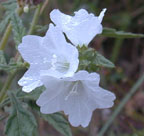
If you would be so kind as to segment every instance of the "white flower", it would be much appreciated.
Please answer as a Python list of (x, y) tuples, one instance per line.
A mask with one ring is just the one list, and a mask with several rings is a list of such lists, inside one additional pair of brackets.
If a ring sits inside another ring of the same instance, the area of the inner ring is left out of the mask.
[(77, 46), (79, 45), (81, 48), (83, 45), (88, 46), (88, 45), (93, 38), (98, 34), (102, 33), (102, 27), (101, 23), (106, 9), (103, 9), (103, 10), (98, 17), (91, 13), (90, 14), (84, 9), (80, 9), (79, 11), (75, 12), (74, 11), (75, 16), (71, 16), (61, 13), (57, 8), (50, 13), (50, 17), (52, 21), (53, 21), (56, 26), (60, 27), (63, 32), (65, 33), (68, 38), (75, 46)]
[(44, 72), (48, 75), (56, 77), (56, 78), (67, 77), (73, 76), (73, 75), (76, 71), (78, 67), (79, 62), (78, 57), (78, 52), (76, 48), (72, 45), (66, 42), (66, 40), (63, 34), (59, 28), (55, 27), (51, 24), (50, 23), (49, 29), (44, 37), (36, 36), (32, 35), (24, 36), (22, 40), (22, 42), (18, 47), (18, 49), (25, 61), (26, 61), (30, 64), (30, 68), (28, 70), (24, 75), (18, 82), (19, 85), (23, 86), (22, 90), (26, 92), (30, 92), (31, 91), (37, 87), (43, 85), (43, 84), (40, 79), (40, 71)]
[(88, 72), (84, 71), (80, 71), (77, 73), (72, 77), (58, 79), (53, 77), (47, 76), (42, 73), (42, 80), (47, 90), (42, 93), (37, 101), (37, 103), (40, 107), (41, 112), (45, 114), (49, 114), (54, 113), (60, 111), (64, 111), (65, 114), (68, 115), (68, 118), (71, 124), (76, 127), (77, 126), (81, 125), (84, 127), (88, 126), (89, 123), (91, 119), (92, 113), (95, 109), (98, 109), (109, 108), (113, 106), (113, 102), (116, 96), (112, 93), (99, 87), (100, 78), (98, 74), (97, 73), (93, 73), (89, 74)]

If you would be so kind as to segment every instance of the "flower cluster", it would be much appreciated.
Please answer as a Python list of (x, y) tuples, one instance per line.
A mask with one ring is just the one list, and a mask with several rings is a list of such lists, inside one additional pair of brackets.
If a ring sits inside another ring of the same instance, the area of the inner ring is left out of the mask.
[[(29, 35), (23, 37), (22, 42), (18, 47), (18, 49), (22, 56), (24, 60), (28, 62), (30, 65), (29, 69), (19, 81), (18, 84), (23, 87), (22, 90), (26, 92), (30, 92), (37, 87), (44, 85), (46, 89), (40, 96), (36, 103), (40, 106), (41, 112), (45, 114), (49, 114), (61, 111), (64, 111), (65, 114), (68, 115), (68, 119), (73, 126), (80, 126), (87, 127), (91, 119), (92, 113), (95, 109), (109, 108), (113, 106), (113, 102), (115, 98), (114, 94), (108, 91), (103, 89), (99, 86), (100, 78), (99, 74), (95, 73), (88, 73), (87, 71), (83, 70), (78, 71), (79, 61), (79, 53), (77, 47), (87, 46), (94, 37), (102, 32), (102, 27), (101, 23), (106, 9), (103, 10), (98, 17), (93, 14), (89, 14), (86, 10), (82, 9), (74, 13), (74, 16), (65, 15), (58, 10), (54, 10), (50, 13), (50, 17), (52, 21), (55, 25), (51, 23), (47, 32), (44, 37)], [(67, 42), (65, 35), (69, 40), (71, 42)]]

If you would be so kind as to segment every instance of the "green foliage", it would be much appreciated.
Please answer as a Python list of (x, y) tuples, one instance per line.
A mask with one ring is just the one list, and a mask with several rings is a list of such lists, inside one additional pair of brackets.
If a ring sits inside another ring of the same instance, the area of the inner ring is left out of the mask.
[(43, 119), (49, 122), (49, 124), (50, 124), (58, 131), (65, 136), (72, 136), (71, 130), (69, 126), (69, 124), (66, 120), (61, 113), (53, 113), (55, 114), (43, 115), (45, 114), (40, 114)]
[(65, 136), (72, 136), (71, 130), (68, 122), (63, 116), (62, 113), (47, 114), (42, 114), (39, 109), (39, 108), (36, 104), (32, 102), (33, 103), (29, 103), (29, 105), (32, 109), (33, 110), (42, 118), (55, 128), (58, 132)]
[(103, 32), (101, 35), (103, 36), (115, 38), (143, 38), (144, 36), (144, 34), (137, 34), (129, 32), (119, 31), (114, 30), (116, 29), (109, 28), (105, 28), (104, 27)]
[(23, 68), (23, 63), (21, 62), (15, 62), (13, 58), (11, 58), (9, 63), (7, 65), (6, 59), (5, 59), (3, 51), (0, 51), (0, 70), (7, 71), (5, 72), (10, 72), (15, 69), (18, 69)]
[(23, 107), (20, 102), (13, 93), (10, 93), (10, 95), (11, 101), (13, 106), (11, 115), (9, 117), (6, 125), (5, 132), (7, 136), (32, 136), (36, 127), (37, 127), (37, 124), (35, 119), (31, 112), (30, 112), (24, 108)]
[[(37, 88), (36, 89), (29, 93), (27, 93), (23, 92), (21, 88), (20, 88), (16, 90), (15, 89), (15, 94), (18, 99), (21, 100), (19, 99), (24, 100), (22, 99), (27, 100), (29, 100), (36, 101), (39, 97), (41, 93), (46, 89), (44, 88), (46, 87), (42, 86)], [(6, 99), (1, 103), (0, 104), (0, 108), (1, 108), (9, 104), (10, 104), (10, 98), (9, 97)], [(9, 90), (12, 91), (14, 90)]]
[(29, 106), (41, 117), (51, 125), (59, 132), (63, 135), (66, 136), (72, 136), (71, 130), (68, 122), (63, 116), (61, 113), (47, 114), (42, 114), (40, 111), (38, 106), (34, 103), (29, 103)]
[(114, 68), (115, 66), (114, 64), (103, 56), (94, 49), (90, 48), (82, 47), (83, 48), (79, 48), (80, 56), (79, 54), (80, 64), (80, 69), (85, 69), (89, 71), (89, 72), (93, 72), (97, 70), (102, 67)]
[(36, 89), (29, 93), (27, 93), (23, 92), (21, 89), (16, 93), (18, 94), (16, 94), (18, 98), (23, 98), (31, 100), (37, 100), (42, 92), (46, 89), (44, 88), (46, 87), (42, 86), (37, 88)]
[(3, 2), (2, 4), (6, 11), (4, 15), (3, 14), (3, 18), (1, 22), (0, 23), (0, 33), (2, 33), (5, 29), (9, 21), (15, 12), (15, 10), (17, 7), (17, 5), (16, 0), (8, 0), (7, 2)]
[(12, 29), (13, 27), (12, 31), (13, 29), (14, 39), (17, 47), (21, 42), (22, 40), (22, 38), (26, 33), (25, 34), (25, 29), (22, 23), (22, 21), (20, 17), (16, 14), (16, 13), (12, 15), (11, 18)]
[(1, 65), (6, 65), (7, 64), (6, 61), (4, 54), (4, 53), (1, 49), (0, 51), (0, 71), (1, 69)]
[[(39, 110), (38, 106), (34, 104), (30, 104), (30, 105), (38, 114), (39, 115), (46, 121), (50, 122), (48, 123), (50, 124), (59, 132), (65, 136), (72, 136), (71, 130), (69, 126), (69, 124), (66, 119), (65, 119), (61, 113), (50, 114), (46, 115), (39, 112)], [(36, 89), (29, 93), (22, 92), (20, 89), (16, 94), (17, 97), (20, 98), (31, 100), (36, 101), (39, 97), (41, 93), (46, 89), (44, 88), (46, 87), (42, 86), (37, 88)], [(4, 102), (4, 104), (6, 103), (7, 105), (8, 101), (8, 100)]]

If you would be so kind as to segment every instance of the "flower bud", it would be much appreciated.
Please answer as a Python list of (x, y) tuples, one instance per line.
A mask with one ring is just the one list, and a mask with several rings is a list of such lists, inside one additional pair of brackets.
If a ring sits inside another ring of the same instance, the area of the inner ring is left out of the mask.
[(25, 13), (28, 13), (29, 11), (29, 5), (24, 6), (24, 9), (23, 9)]

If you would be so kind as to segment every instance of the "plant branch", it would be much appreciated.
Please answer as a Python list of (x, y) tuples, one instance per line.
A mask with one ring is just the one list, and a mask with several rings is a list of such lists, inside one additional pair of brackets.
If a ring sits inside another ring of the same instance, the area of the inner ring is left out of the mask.
[(10, 35), (12, 30), (12, 26), (10, 22), (7, 27), (3, 37), (2, 38), (0, 45), (0, 50), (4, 50), (6, 44)]
[(31, 26), (28, 33), (30, 35), (34, 32), (35, 26), (35, 25), (38, 21), (38, 20), (40, 13), (41, 5), (38, 5), (38, 6), (35, 12), (32, 22)]

